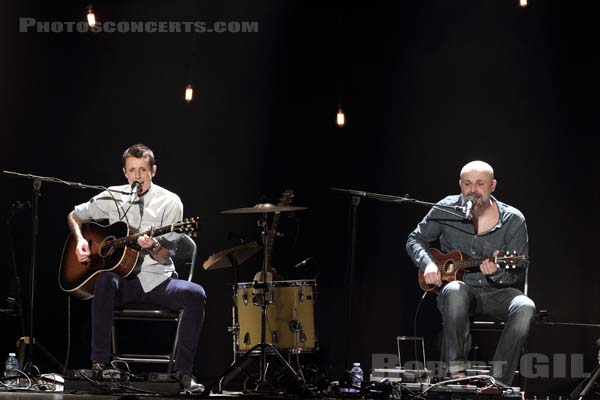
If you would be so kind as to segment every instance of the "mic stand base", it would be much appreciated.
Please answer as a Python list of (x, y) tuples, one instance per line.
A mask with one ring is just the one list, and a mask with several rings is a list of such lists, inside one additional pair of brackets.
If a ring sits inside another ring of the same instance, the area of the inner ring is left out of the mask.
[(19, 369), (29, 373), (34, 365), (31, 359), (25, 362), (28, 354), (30, 354), (35, 348), (35, 351), (41, 354), (54, 365), (59, 368), (59, 371), (64, 371), (65, 366), (58, 360), (40, 343), (36, 339), (31, 340), (30, 337), (26, 336), (19, 339), (19, 348), (18, 353), (19, 365)]
[(569, 399), (573, 400), (575, 399), (579, 400), (583, 400), (588, 395), (595, 385), (600, 377), (600, 364), (594, 370), (589, 377), (585, 379), (573, 390), (569, 396)]

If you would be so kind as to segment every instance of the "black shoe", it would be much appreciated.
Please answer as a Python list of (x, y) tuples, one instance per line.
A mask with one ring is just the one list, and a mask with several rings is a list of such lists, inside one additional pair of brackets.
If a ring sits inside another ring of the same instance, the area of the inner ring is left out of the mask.
[(185, 394), (200, 393), (204, 392), (205, 386), (195, 381), (195, 379), (191, 373), (183, 373), (179, 372), (179, 379), (181, 390), (181, 392)]
[(94, 380), (101, 380), (102, 378), (102, 371), (106, 369), (106, 365), (107, 364), (94, 361), (92, 361), (92, 368), (91, 366), (92, 373), (92, 377), (90, 377)]
[(92, 371), (99, 372), (105, 369), (106, 369), (106, 365), (107, 364), (94, 361), (92, 361)]

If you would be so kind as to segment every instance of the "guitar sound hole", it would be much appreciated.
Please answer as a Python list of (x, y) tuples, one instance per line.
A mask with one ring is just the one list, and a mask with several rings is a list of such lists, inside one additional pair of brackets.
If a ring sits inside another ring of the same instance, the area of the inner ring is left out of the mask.
[(102, 246), (99, 252), (99, 255), (102, 257), (107, 257), (109, 249), (110, 248), (106, 246)]
[(111, 242), (115, 239), (114, 236), (109, 236), (105, 238), (105, 240), (101, 243), (100, 248), (99, 255), (102, 257), (108, 257), (114, 252), (114, 248), (111, 244)]
[(454, 270), (454, 264), (452, 262), (448, 262), (450, 263), (445, 264), (444, 268), (444, 272), (448, 273)]

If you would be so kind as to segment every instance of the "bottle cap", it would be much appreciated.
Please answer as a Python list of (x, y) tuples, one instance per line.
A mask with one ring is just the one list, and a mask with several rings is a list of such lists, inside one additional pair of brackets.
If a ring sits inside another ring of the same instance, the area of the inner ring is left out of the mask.
[(360, 363), (359, 362), (355, 362), (354, 364), (353, 362), (353, 366), (360, 366)]
[(16, 357), (16, 353), (9, 353), (9, 357), (12, 357), (10, 356), (15, 357)]

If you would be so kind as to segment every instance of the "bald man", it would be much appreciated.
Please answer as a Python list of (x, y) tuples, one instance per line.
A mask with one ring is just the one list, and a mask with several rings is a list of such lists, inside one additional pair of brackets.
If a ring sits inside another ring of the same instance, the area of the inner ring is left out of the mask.
[[(489, 316), (506, 323), (498, 343), (492, 364), (492, 375), (500, 384), (511, 385), (518, 365), (521, 350), (526, 340), (535, 311), (535, 303), (516, 288), (524, 279), (527, 263), (516, 269), (503, 269), (492, 260), (497, 255), (515, 251), (520, 255), (528, 256), (528, 235), (524, 215), (517, 209), (499, 201), (492, 196), (497, 184), (492, 166), (482, 161), (472, 161), (461, 169), (459, 183), (461, 194), (448, 196), (437, 203), (440, 207), (433, 207), (409, 236), (406, 246), (406, 250), (416, 266), (422, 270), (424, 279), (427, 284), (439, 287), (437, 302), (443, 321), (443, 346), (442, 351), (450, 376), (454, 378), (464, 377), (468, 364), (468, 356), (470, 349), (470, 317), (474, 315)], [(429, 248), (434, 243), (438, 244), (443, 253), (458, 249), (465, 257), (483, 259), (478, 268), (466, 273), (462, 281), (457, 280), (443, 284), (440, 271)], [(460, 206), (468, 212), (468, 216), (455, 211), (447, 212), (452, 208), (443, 206)]]

